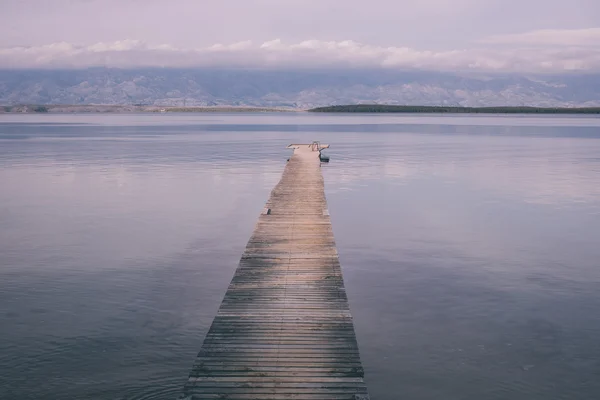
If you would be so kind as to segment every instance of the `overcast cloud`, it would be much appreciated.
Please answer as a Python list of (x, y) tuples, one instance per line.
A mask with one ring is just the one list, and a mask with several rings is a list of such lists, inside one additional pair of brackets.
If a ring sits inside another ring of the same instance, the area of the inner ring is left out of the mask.
[(381, 0), (360, 1), (354, 0), (223, 0), (219, 1), (187, 0), (0, 0), (0, 67), (84, 67), (94, 65), (122, 67), (149, 66), (199, 66), (316, 67), (339, 66), (533, 72), (588, 71), (600, 72), (600, 0), (453, 0), (423, 0), (415, 1)]

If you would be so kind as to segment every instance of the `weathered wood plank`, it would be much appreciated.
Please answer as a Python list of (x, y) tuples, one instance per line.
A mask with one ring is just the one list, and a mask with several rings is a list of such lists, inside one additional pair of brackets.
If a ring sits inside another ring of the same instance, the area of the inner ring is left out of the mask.
[(192, 369), (182, 395), (186, 399), (321, 399), (368, 400), (364, 376), (326, 201), (318, 153), (308, 145), (290, 145), (294, 150), (280, 181), (275, 187), (261, 214), (234, 276)]

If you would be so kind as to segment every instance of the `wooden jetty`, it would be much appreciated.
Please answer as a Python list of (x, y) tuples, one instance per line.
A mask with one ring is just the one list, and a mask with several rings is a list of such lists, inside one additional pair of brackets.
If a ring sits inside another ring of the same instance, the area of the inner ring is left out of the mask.
[[(313, 144), (290, 144), (294, 152), (258, 221), (237, 269), (190, 374), (181, 399), (270, 399), (324, 400), (333, 399), (364, 400), (369, 399), (350, 312), (326, 201), (318, 151)], [(319, 148), (329, 147), (319, 144)]]

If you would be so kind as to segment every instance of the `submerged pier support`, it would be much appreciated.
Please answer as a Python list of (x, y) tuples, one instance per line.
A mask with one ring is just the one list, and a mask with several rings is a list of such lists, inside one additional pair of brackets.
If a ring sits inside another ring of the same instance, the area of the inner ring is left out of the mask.
[(182, 396), (186, 399), (287, 399), (310, 400), (345, 399), (351, 400), (368, 399), (355, 333), (344, 286), (325, 196), (323, 178), (320, 168), (319, 151), (307, 144), (288, 146), (294, 150), (280, 181), (273, 190), (264, 210), (260, 217), (191, 372)]

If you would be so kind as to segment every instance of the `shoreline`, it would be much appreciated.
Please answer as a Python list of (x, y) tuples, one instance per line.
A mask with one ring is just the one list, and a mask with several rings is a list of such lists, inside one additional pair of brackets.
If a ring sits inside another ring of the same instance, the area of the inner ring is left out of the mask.
[(116, 105), (87, 104), (83, 105), (45, 105), (28, 104), (24, 105), (0, 105), (0, 114), (62, 114), (87, 113), (91, 114), (170, 113), (299, 113), (352, 114), (457, 114), (520, 114), (551, 115), (600, 115), (600, 107), (529, 107), (525, 106), (509, 107), (466, 107), (444, 106), (415, 106), (366, 104), (329, 106), (306, 109), (286, 107), (220, 106), (193, 106), (189, 107), (173, 106)]
[(216, 112), (231, 113), (252, 112), (252, 113), (275, 112), (303, 112), (307, 110), (291, 108), (279, 107), (258, 107), (236, 106), (195, 106), (191, 107), (171, 106), (151, 106), (129, 105), (96, 105), (92, 104), (84, 105), (44, 105), (28, 104), (26, 105), (0, 105), (0, 114), (47, 114), (70, 113), (171, 113), (175, 112), (182, 113), (212, 113)]
[(306, 111), (317, 113), (410, 113), (437, 114), (600, 114), (600, 107), (539, 107), (517, 106), (477, 107), (443, 106), (422, 106), (400, 105), (360, 104), (354, 105), (340, 105), (314, 108)]

